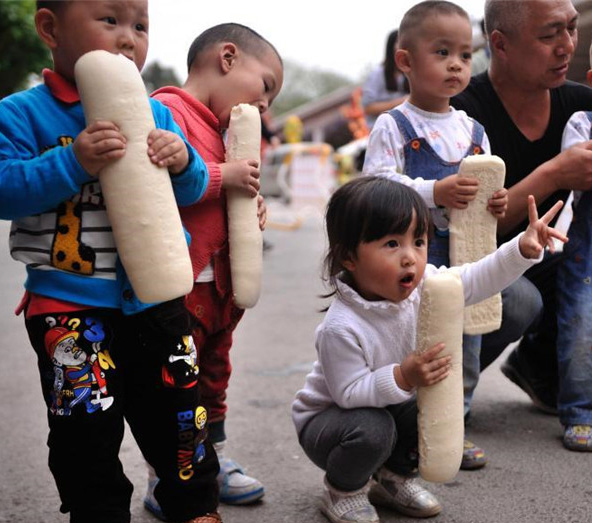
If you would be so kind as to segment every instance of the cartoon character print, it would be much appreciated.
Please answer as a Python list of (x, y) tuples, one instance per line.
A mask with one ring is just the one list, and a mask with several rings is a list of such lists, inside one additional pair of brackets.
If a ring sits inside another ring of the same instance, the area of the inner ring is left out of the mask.
[[(84, 405), (87, 413), (91, 414), (99, 410), (106, 410), (113, 404), (114, 398), (108, 395), (105, 371), (110, 368), (115, 368), (108, 351), (101, 349), (101, 341), (105, 338), (101, 323), (97, 320), (86, 318), (82, 331), (83, 337), (78, 329), (81, 323), (81, 319), (75, 318), (69, 319), (63, 315), (56, 318), (51, 317), (45, 318), (49, 328), (44, 337), (45, 349), (53, 365), (54, 378), (53, 383), (51, 412), (56, 415), (69, 416), (76, 405)], [(90, 342), (91, 354), (81, 348), (82, 343)]]
[(176, 346), (173, 351), (169, 356), (162, 368), (162, 377), (163, 383), (166, 387), (175, 388), (191, 388), (197, 384), (197, 377), (199, 373), (199, 369), (197, 363), (197, 352), (192, 336), (183, 336), (181, 340)]

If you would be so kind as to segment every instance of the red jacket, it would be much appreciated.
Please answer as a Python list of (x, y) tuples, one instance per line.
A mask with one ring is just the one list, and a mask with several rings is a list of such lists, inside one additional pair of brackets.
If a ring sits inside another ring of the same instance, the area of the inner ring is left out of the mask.
[(209, 183), (205, 194), (199, 202), (191, 206), (180, 208), (180, 214), (184, 225), (191, 235), (192, 240), (189, 249), (195, 277), (200, 273), (209, 262), (213, 260), (216, 281), (219, 291), (226, 291), (229, 286), (228, 235), (226, 211), (226, 199), (222, 187), (222, 179), (219, 165), (225, 161), (225, 150), (218, 119), (205, 105), (180, 88), (174, 87), (164, 87), (154, 92), (152, 96), (160, 101), (170, 109), (175, 120), (191, 143), (202, 157), (207, 166), (209, 175)]

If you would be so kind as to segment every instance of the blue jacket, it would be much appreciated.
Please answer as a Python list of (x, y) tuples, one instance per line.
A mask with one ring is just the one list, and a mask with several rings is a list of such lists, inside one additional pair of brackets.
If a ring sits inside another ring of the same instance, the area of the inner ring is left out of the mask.
[[(54, 72), (44, 72), (46, 83), (3, 99), (0, 103), (0, 219), (13, 219), (10, 237), (11, 256), (27, 265), (26, 288), (31, 292), (57, 299), (95, 307), (121, 308), (128, 315), (151, 306), (140, 302), (133, 293), (118, 258), (98, 179), (86, 173), (75, 157), (71, 143), (86, 126), (83, 110), (74, 87)], [(174, 193), (179, 206), (191, 205), (202, 197), (208, 184), (207, 168), (197, 152), (186, 142), (189, 153), (189, 164), (184, 172), (172, 178)], [(168, 109), (152, 98), (150, 102), (157, 127), (175, 132), (185, 139)]]

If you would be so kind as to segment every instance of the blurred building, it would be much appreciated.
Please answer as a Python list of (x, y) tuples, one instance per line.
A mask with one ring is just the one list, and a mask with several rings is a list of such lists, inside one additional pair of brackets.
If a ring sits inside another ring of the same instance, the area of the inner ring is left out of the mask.
[[(353, 137), (348, 127), (348, 121), (343, 113), (342, 108), (350, 103), (353, 92), (360, 86), (353, 85), (341, 88), (321, 98), (314, 100), (296, 108), (290, 112), (272, 119), (271, 127), (280, 137), (287, 119), (291, 114), (299, 117), (303, 125), (303, 140), (313, 142), (325, 142), (337, 148), (353, 140)], [(569, 79), (581, 83), (586, 83), (586, 73), (590, 68), (590, 58), (589, 51), (592, 40), (592, 0), (572, 0), (574, 5), (580, 14), (578, 46), (569, 70)]]

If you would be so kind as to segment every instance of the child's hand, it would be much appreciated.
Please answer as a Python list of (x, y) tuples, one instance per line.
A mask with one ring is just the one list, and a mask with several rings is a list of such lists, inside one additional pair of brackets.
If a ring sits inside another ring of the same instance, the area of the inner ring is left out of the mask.
[[(444, 348), (444, 343), (439, 343), (423, 353), (414, 352), (406, 357), (399, 367), (395, 367), (395, 379), (401, 389), (408, 390), (418, 386), (426, 386), (434, 384), (442, 380), (447, 377), (450, 371), (451, 356), (436, 357)], [(398, 380), (398, 373), (402, 379)]]
[(263, 196), (259, 195), (257, 197), (257, 215), (258, 217), (260, 230), (263, 231), (265, 228), (267, 213), (266, 203), (265, 202)]
[(170, 174), (179, 174), (186, 168), (189, 160), (189, 155), (186, 144), (180, 136), (173, 132), (162, 129), (155, 129), (148, 135), (148, 154), (152, 163), (161, 167), (167, 167)]
[(519, 243), (519, 248), (522, 255), (526, 258), (530, 259), (539, 257), (545, 246), (549, 247), (550, 252), (555, 252), (553, 237), (564, 243), (568, 242), (568, 238), (555, 229), (548, 226), (549, 223), (555, 216), (563, 206), (563, 202), (559, 201), (543, 216), (539, 219), (535, 200), (534, 196), (528, 195), (528, 202), (529, 224), (525, 232), (521, 237)]
[(477, 178), (461, 177), (457, 175), (450, 175), (441, 180), (435, 182), (434, 187), (434, 200), (436, 205), (451, 208), (463, 209), (467, 208), (469, 202), (474, 200), (478, 191), (478, 182)]
[(120, 132), (118, 127), (114, 123), (107, 121), (97, 121), (85, 128), (76, 138), (73, 143), (73, 151), (78, 161), (87, 173), (93, 176), (97, 176), (102, 169), (109, 164), (125, 155), (126, 147), (126, 139)]
[(259, 177), (260, 179), (259, 163), (255, 160), (238, 160), (221, 164), (222, 184), (223, 188), (233, 188), (242, 190), (252, 197), (257, 196), (260, 186)]
[(508, 191), (506, 188), (502, 188), (494, 193), (488, 202), (488, 210), (495, 218), (500, 219), (504, 217), (507, 210), (508, 200)]

